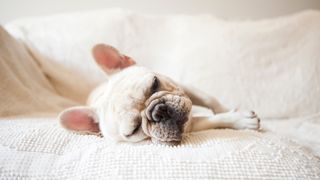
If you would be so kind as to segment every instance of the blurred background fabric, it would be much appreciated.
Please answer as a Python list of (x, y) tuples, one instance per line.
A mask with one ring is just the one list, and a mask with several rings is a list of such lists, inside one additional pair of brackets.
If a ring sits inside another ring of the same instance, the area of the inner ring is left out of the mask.
[(275, 17), (293, 13), (308, 9), (320, 9), (320, 0), (253, 0), (226, 0), (222, 1), (218, 0), (142, 0), (64, 0), (30, 0), (26, 1), (18, 0), (0, 0), (0, 23), (2, 24), (17, 18), (33, 16), (39, 16), (58, 13), (62, 13), (74, 11), (83, 11), (110, 8), (120, 8), (142, 13), (153, 14), (189, 14), (210, 13), (222, 18), (239, 20), (240, 19), (261, 19)]

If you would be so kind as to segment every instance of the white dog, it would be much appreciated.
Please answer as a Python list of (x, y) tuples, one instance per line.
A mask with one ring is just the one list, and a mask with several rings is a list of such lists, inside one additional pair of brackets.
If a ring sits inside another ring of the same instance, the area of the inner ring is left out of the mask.
[[(258, 129), (260, 121), (256, 114), (252, 111), (229, 111), (222, 107), (215, 99), (196, 90), (180, 86), (168, 77), (152, 72), (146, 68), (135, 65), (135, 63), (130, 57), (120, 54), (115, 48), (100, 43), (93, 48), (93, 54), (96, 61), (103, 70), (110, 75), (112, 75), (108, 82), (104, 83), (92, 92), (88, 100), (87, 106), (75, 107), (67, 109), (60, 113), (59, 118), (63, 127), (69, 130), (85, 133), (97, 134), (101, 132), (104, 137), (117, 141), (138, 142), (150, 137), (153, 142), (173, 145), (181, 143), (183, 133), (193, 131), (197, 131), (214, 128), (253, 129)], [(207, 107), (217, 114), (210, 118), (192, 118), (191, 109), (193, 104)]]

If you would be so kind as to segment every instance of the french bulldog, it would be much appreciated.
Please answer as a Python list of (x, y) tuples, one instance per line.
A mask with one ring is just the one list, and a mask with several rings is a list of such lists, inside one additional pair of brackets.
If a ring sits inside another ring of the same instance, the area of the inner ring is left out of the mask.
[[(180, 85), (168, 77), (154, 72), (144, 67), (138, 66), (133, 59), (128, 56), (122, 54), (116, 49), (108, 45), (102, 44), (98, 44), (92, 50), (95, 61), (109, 76), (109, 80), (96, 88), (90, 95), (86, 106), (72, 107), (65, 110), (59, 114), (58, 118), (65, 129), (82, 133), (97, 134), (101, 133), (103, 137), (116, 142), (122, 141), (133, 142), (138, 142), (149, 138), (155, 143), (171, 145), (176, 145), (181, 143), (183, 133), (198, 131), (215, 128), (250, 129), (259, 129), (260, 124), (260, 120), (256, 114), (252, 111), (228, 110), (224, 107), (214, 98), (196, 89)], [(211, 117), (193, 117), (191, 111), (193, 105), (197, 105), (206, 107), (212, 110), (216, 114)]]

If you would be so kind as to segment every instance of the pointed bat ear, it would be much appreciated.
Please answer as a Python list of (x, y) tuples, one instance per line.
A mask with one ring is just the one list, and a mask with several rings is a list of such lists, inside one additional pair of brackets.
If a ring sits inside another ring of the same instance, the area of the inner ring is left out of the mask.
[(122, 55), (118, 50), (111, 46), (104, 44), (98, 44), (93, 47), (92, 52), (94, 58), (97, 63), (107, 74), (111, 74), (117, 71), (118, 69), (118, 71), (135, 64), (135, 61), (129, 57), (125, 55)]
[(99, 134), (100, 131), (98, 123), (98, 119), (96, 113), (91, 108), (84, 106), (80, 106), (76, 107), (72, 107), (65, 110), (59, 114), (58, 118), (61, 124), (65, 129), (77, 132), (91, 134)]

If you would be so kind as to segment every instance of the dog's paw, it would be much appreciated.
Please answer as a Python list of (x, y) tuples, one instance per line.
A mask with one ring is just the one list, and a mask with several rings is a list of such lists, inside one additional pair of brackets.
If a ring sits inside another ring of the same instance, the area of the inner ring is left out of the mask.
[(258, 130), (260, 127), (260, 119), (254, 111), (245, 111), (233, 110), (229, 112), (233, 121), (233, 128), (236, 129), (249, 129)]

